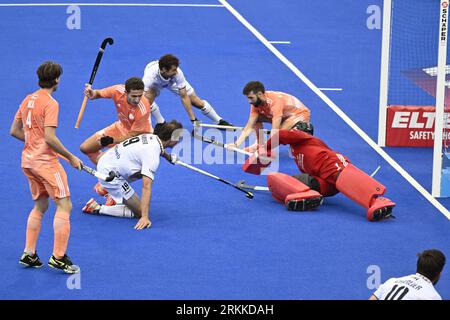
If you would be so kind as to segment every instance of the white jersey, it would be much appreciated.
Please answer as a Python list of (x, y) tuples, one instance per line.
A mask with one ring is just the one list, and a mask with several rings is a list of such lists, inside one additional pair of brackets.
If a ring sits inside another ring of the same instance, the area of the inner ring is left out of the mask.
[(373, 294), (380, 300), (442, 300), (441, 296), (438, 293), (430, 280), (418, 273), (399, 278), (392, 278), (388, 280), (377, 289)]
[(145, 86), (144, 90), (146, 91), (152, 88), (156, 93), (156, 95), (159, 95), (160, 91), (165, 88), (169, 88), (171, 91), (175, 90), (179, 90), (184, 88), (188, 86), (188, 84), (181, 69), (177, 67), (177, 74), (173, 77), (169, 79), (162, 77), (160, 73), (159, 62), (158, 60), (148, 63), (144, 71), (144, 75), (142, 79)]
[(156, 135), (150, 134), (142, 134), (140, 135), (126, 140), (107, 151), (99, 160), (98, 167), (99, 171), (106, 174), (111, 171), (116, 172), (117, 178), (131, 182), (142, 178), (142, 174), (154, 180), (154, 177), (160, 162), (160, 156), (164, 149), (160, 140)]

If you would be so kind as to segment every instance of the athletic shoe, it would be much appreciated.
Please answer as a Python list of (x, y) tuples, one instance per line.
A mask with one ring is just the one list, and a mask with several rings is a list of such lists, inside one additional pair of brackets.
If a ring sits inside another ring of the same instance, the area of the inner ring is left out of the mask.
[(91, 198), (82, 209), (82, 210), (84, 213), (93, 214), (99, 214), (100, 206), (93, 198)]
[(223, 126), (233, 126), (232, 124), (223, 119), (222, 119), (216, 124)]
[(105, 204), (105, 206), (113, 206), (117, 204), (115, 200), (109, 195), (108, 194)]
[(40, 261), (39, 257), (36, 251), (34, 255), (30, 255), (29, 253), (25, 252), (24, 252), (21, 257), (19, 261), (19, 263), (25, 266), (25, 267), (29, 267), (38, 268), (42, 267), (43, 263)]
[(52, 255), (48, 262), (48, 264), (50, 267), (62, 270), (66, 273), (72, 274), (80, 272), (80, 268), (74, 265), (70, 259), (66, 254), (62, 258), (58, 259), (53, 255)]
[(383, 197), (379, 197), (375, 199), (374, 200), (368, 210), (367, 217), (368, 220), (373, 222), (385, 220), (389, 218), (395, 218), (392, 214), (393, 207), (395, 206), (395, 203), (394, 203), (388, 199)]
[(98, 181), (97, 183), (94, 187), (94, 191), (99, 195), (101, 196), (105, 196), (108, 195), (108, 191), (103, 187), (101, 185)]
[(316, 196), (318, 197), (314, 197), (300, 200), (289, 200), (286, 204), (287, 207), (289, 211), (308, 211), (318, 207), (323, 203), (323, 197), (321, 196)]

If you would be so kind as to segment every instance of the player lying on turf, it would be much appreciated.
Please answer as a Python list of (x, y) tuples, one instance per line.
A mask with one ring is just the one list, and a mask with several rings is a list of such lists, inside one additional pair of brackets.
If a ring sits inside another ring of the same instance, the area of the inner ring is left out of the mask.
[(100, 154), (100, 150), (104, 147), (113, 145), (112, 139), (116, 144), (143, 133), (149, 133), (153, 132), (150, 115), (150, 104), (144, 96), (144, 84), (140, 78), (132, 77), (125, 82), (125, 86), (121, 84), (112, 86), (99, 90), (93, 90), (90, 85), (87, 85), (84, 92), (87, 97), (91, 100), (102, 98), (113, 99), (119, 120), (115, 122), (111, 125), (97, 132), (82, 143), (79, 149), (88, 156), (94, 164), (97, 164), (98, 158)]
[(159, 110), (158, 106), (154, 101), (162, 89), (166, 88), (176, 95), (180, 96), (183, 105), (192, 123), (197, 121), (192, 109), (193, 106), (201, 110), (203, 114), (219, 125), (232, 125), (219, 116), (211, 105), (205, 100), (203, 100), (197, 96), (192, 86), (186, 80), (182, 71), (179, 67), (179, 59), (175, 56), (170, 54), (166, 54), (159, 59), (148, 63), (144, 71), (144, 75), (142, 79), (145, 85), (146, 96), (152, 106), (151, 111), (156, 120), (157, 124), (165, 121)]
[[(298, 130), (280, 130), (259, 149), (259, 155), (271, 156), (272, 150), (280, 144), (289, 145), (291, 152), (298, 167), (302, 174), (291, 176), (280, 173), (270, 173), (267, 177), (268, 186), (274, 198), (285, 203), (290, 210), (308, 210), (321, 205), (322, 196), (332, 196), (340, 192), (367, 209), (367, 218), (371, 221), (379, 221), (391, 217), (395, 203), (382, 196), (386, 190), (384, 186), (352, 164), (347, 157), (332, 150), (321, 140), (308, 133), (308, 124), (304, 123), (302, 128), (299, 124)], [(255, 174), (260, 174), (262, 170), (270, 164), (268, 161), (261, 162), (256, 154), (247, 159), (243, 167), (244, 171)]]
[[(174, 146), (178, 143), (182, 130), (174, 131), (183, 127), (179, 122), (172, 120), (171, 122), (162, 124), (155, 128), (154, 134), (143, 134), (126, 140), (105, 152), (99, 159), (97, 169), (101, 173), (113, 171), (116, 173), (116, 178), (110, 182), (107, 182), (99, 180), (100, 188), (97, 188), (97, 192), (101, 195), (109, 194), (116, 203), (110, 206), (102, 205), (98, 204), (93, 198), (89, 200), (82, 210), (86, 213), (93, 214), (109, 215), (118, 217), (139, 218), (139, 220), (135, 226), (135, 229), (140, 230), (151, 226), (149, 215), (150, 204), (153, 180), (159, 165), (161, 155), (170, 160), (170, 156), (165, 153), (165, 148), (169, 148)], [(142, 194), (140, 199), (130, 184), (130, 183), (142, 178)]]
[(260, 130), (263, 129), (263, 122), (272, 123), (272, 132), (277, 129), (295, 129), (298, 122), (310, 122), (310, 110), (300, 101), (295, 97), (286, 93), (274, 91), (265, 91), (264, 85), (258, 81), (252, 81), (247, 83), (243, 90), (243, 94), (246, 95), (250, 104), (250, 116), (241, 134), (237, 139), (235, 143), (229, 145), (235, 147), (239, 147), (254, 130), (258, 143), (243, 149), (250, 152), (254, 152), (259, 144), (263, 143), (263, 138), (260, 134)]

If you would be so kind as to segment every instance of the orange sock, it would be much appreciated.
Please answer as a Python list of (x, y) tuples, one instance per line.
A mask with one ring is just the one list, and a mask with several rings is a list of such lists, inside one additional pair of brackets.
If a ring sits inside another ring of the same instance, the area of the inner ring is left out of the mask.
[(64, 256), (66, 252), (70, 233), (70, 213), (62, 211), (57, 211), (55, 215), (53, 224), (54, 230), (54, 245), (53, 254), (56, 258), (60, 258)]
[(41, 223), (43, 215), (44, 214), (34, 209), (33, 208), (29, 215), (27, 222), (26, 237), (26, 245), (24, 251), (30, 254), (34, 254), (36, 250), (37, 239), (38, 239), (41, 227)]
[(98, 152), (88, 153), (87, 155), (91, 161), (95, 164), (97, 164), (98, 160), (97, 160), (98, 158), (101, 153), (100, 151), (96, 151)]

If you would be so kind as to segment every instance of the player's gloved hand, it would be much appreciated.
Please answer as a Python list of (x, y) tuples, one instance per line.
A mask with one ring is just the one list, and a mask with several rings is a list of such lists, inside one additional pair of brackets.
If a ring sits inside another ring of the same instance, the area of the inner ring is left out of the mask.
[(109, 136), (104, 136), (100, 138), (100, 142), (101, 146), (107, 146), (113, 143), (114, 141), (113, 137)]

